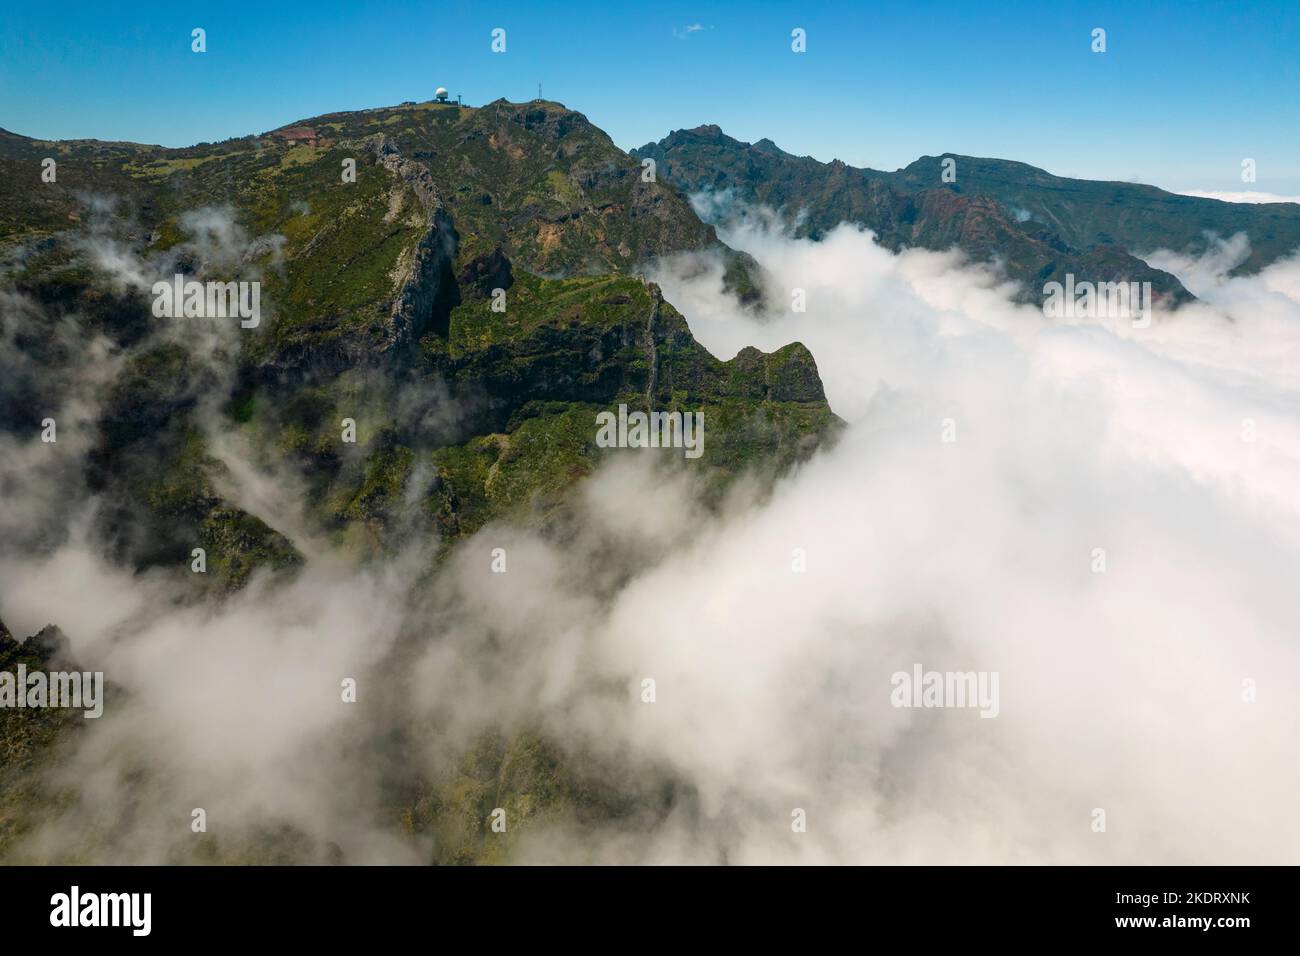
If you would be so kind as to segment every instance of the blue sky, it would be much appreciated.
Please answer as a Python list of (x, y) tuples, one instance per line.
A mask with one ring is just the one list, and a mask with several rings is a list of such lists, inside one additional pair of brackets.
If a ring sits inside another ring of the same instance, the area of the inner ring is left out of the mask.
[[(769, 137), (791, 152), (890, 170), (923, 155), (951, 152), (1022, 160), (1063, 175), (1143, 181), (1175, 189), (1251, 190), (1300, 194), (1300, 3), (1258, 3), (888, 2), (766, 3), (603, 2), (269, 3), (6, 4), (0, 15), (0, 127), (42, 138), (90, 137), (178, 145), (262, 131), (324, 112), (428, 99), (439, 84), (472, 103), (533, 98), (541, 81), (544, 95), (588, 115), (626, 149), (660, 137), (673, 129), (713, 122), (741, 140)], [(208, 52), (190, 52), (190, 30), (206, 29)], [(1241, 160), (1256, 159), (1258, 182), (1241, 184)], [(790, 30), (807, 30), (807, 53), (791, 52)], [(506, 29), (506, 54), (491, 53), (491, 30)], [(1107, 30), (1107, 52), (1090, 51), (1093, 27)]]

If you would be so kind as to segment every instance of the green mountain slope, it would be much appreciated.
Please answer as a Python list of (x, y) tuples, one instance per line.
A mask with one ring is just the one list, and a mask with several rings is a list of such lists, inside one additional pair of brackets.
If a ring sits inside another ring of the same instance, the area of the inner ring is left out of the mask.
[[(618, 408), (703, 413), (706, 451), (694, 462), (675, 449), (659, 453), (664, 468), (695, 469), (707, 506), (742, 475), (769, 482), (838, 431), (811, 354), (797, 342), (769, 354), (751, 348), (724, 362), (700, 347), (684, 318), (642, 274), (660, 256), (698, 249), (723, 256), (742, 296), (753, 286), (751, 260), (726, 248), (672, 185), (642, 181), (641, 167), (580, 115), (553, 103), (498, 103), (477, 109), (429, 103), (316, 117), (263, 135), (177, 150), (84, 141), (51, 144), (0, 133), (0, 343), (0, 434), (33, 442), (44, 417), (74, 394), (85, 417), (60, 420), (59, 448), (86, 449), (60, 477), (68, 503), (93, 501), (93, 541), (120, 567), (166, 579), (176, 602), (224, 602), (260, 572), (285, 581), (308, 561), (300, 534), (238, 496), (227, 444), (238, 443), (247, 466), (261, 467), (303, 489), (303, 530), (317, 546), (358, 564), (382, 559), (414, 541), (437, 544), (425, 573), (432, 581), (456, 545), (492, 521), (563, 535), (575, 489), (601, 462), (628, 451), (597, 446), (596, 414)], [(494, 798), (543, 818), (622, 813), (629, 796), (592, 788), (579, 761), (537, 734), (516, 729), (486, 739), (427, 779), (396, 773), (391, 795), (394, 832), (439, 832), (437, 861), (486, 862), (503, 858), (482, 840), (481, 794), (466, 781), (491, 779)], [(82, 827), (74, 793), (28, 771), (37, 749), (53, 764), (85, 734), (9, 720), (0, 730), (0, 857), (24, 860), (15, 838), (61, 807)], [(158, 318), (150, 286), (179, 272), (200, 281), (260, 282), (261, 321), (246, 329), (234, 318)], [(324, 848), (303, 846), (291, 830), (198, 841), (184, 858), (199, 861), (321, 860)], [(0, 547), (29, 559), (61, 543), (63, 529), (41, 527)], [(41, 159), (57, 160), (57, 182), (40, 182)], [(190, 572), (195, 547), (206, 551), (207, 573)], [(94, 831), (85, 846), (110, 846), (111, 833)]]

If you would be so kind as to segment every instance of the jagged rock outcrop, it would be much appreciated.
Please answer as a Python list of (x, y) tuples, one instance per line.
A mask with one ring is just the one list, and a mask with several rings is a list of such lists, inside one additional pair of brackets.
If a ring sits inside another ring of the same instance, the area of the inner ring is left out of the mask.
[(391, 308), (392, 334), (380, 347), (383, 351), (409, 349), (430, 329), (445, 330), (445, 315), (459, 301), (452, 276), (452, 265), (456, 257), (458, 241), (452, 222), (428, 168), (422, 163), (403, 157), (395, 142), (381, 133), (364, 140), (364, 146), (376, 156), (380, 164), (415, 194), (426, 218), (426, 228), (416, 243), (397, 281), (397, 292)]

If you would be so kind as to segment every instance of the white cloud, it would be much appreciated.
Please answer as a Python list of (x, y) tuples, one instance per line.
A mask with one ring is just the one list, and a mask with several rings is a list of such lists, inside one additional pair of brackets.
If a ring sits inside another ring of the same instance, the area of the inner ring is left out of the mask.
[(1253, 191), (1229, 191), (1185, 190), (1177, 194), (1195, 197), (1216, 199), (1226, 202), (1232, 202), (1252, 204), (1267, 203), (1300, 203), (1300, 196), (1284, 196), (1265, 192)]
[[(163, 581), (126, 577), (77, 540), (44, 561), (10, 554), (0, 565), (0, 603), (15, 630), (63, 619), (79, 653), (133, 694), (65, 771), (104, 809), (128, 800), (121, 770), (144, 753), (167, 781), (154, 806), (136, 807), (112, 853), (162, 860), (189, 833), (158, 830), (168, 805), (219, 805), (227, 822), (289, 820), (317, 838), (339, 842), (353, 860), (427, 859), (427, 845), (380, 823), (381, 774), (361, 758), (394, 720), (424, 728), (402, 769), (424, 773), (487, 729), (538, 731), (622, 793), (675, 792), (673, 807), (649, 819), (523, 830), (517, 860), (748, 862), (1285, 863), (1300, 853), (1300, 767), (1292, 757), (1300, 713), (1300, 589), (1300, 259), (1279, 263), (1253, 278), (1223, 277), (1248, 247), (1245, 237), (1220, 244), (1198, 261), (1163, 253), (1151, 258), (1208, 295), (1142, 331), (1124, 323), (1053, 323), (1013, 301), (998, 274), (949, 254), (882, 251), (864, 231), (840, 226), (820, 244), (776, 234), (761, 215), (723, 238), (755, 255), (772, 277), (774, 302), (804, 288), (809, 311), (753, 318), (722, 293), (721, 267), (707, 260), (668, 264), (658, 278), (699, 339), (718, 356), (802, 340), (815, 355), (832, 405), (849, 423), (842, 439), (762, 495), (743, 483), (715, 513), (704, 508), (691, 471), (661, 472), (635, 452), (618, 457), (578, 491), (573, 525), (563, 537), (492, 526), (463, 543), (431, 583), (421, 551), (358, 572), (317, 553), (293, 585), (256, 585), (220, 612), (171, 604)], [(1000, 673), (1001, 714), (891, 708), (890, 675), (918, 663), (936, 669)], [(339, 676), (361, 674), (362, 700), (351, 713), (336, 703)], [(76, 838), (76, 829), (42, 832), (48, 853)], [(507, 550), (508, 574), (488, 571), (493, 547)], [(794, 807), (808, 811), (808, 833), (790, 832)], [(1091, 832), (1093, 808), (1107, 810), (1108, 832)], [(637, 698), (645, 677), (656, 680), (656, 703)], [(1242, 702), (1242, 680), (1258, 681), (1258, 702)], [(1106, 549), (1106, 573), (1093, 573), (1094, 548)], [(807, 553), (807, 572), (792, 572), (793, 549)], [(957, 441), (940, 441), (945, 418), (955, 420)], [(228, 461), (247, 453), (224, 441)]]

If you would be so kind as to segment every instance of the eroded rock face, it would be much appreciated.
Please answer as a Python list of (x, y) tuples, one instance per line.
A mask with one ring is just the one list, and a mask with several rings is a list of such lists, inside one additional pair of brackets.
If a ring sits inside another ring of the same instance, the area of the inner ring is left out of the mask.
[[(525, 404), (540, 401), (582, 403), (601, 407), (632, 399), (647, 407), (666, 408), (686, 397), (689, 402), (743, 401), (759, 405), (765, 402), (793, 402), (825, 405), (825, 397), (812, 355), (797, 342), (770, 355), (749, 347), (728, 363), (718, 360), (696, 342), (685, 318), (663, 299), (659, 286), (632, 279), (609, 280), (527, 327), (492, 329), (492, 340), (466, 332), (478, 346), (455, 350), (454, 354), (437, 353), (439, 371), (452, 386), (485, 391), (487, 398), (481, 410), (485, 417), (477, 428), (493, 431), (503, 428)], [(467, 299), (452, 321), (468, 310), (488, 311), (487, 299)]]
[(373, 347), (384, 353), (409, 349), (425, 333), (436, 327), (445, 326), (445, 314), (459, 300), (451, 280), (452, 266), (457, 253), (458, 239), (437, 187), (426, 165), (403, 156), (396, 143), (382, 132), (363, 141), (363, 147), (375, 155), (379, 164), (396, 178), (395, 189), (408, 188), (418, 201), (423, 217), (423, 230), (397, 276), (395, 294), (391, 308), (391, 327), (388, 334), (372, 339)]

